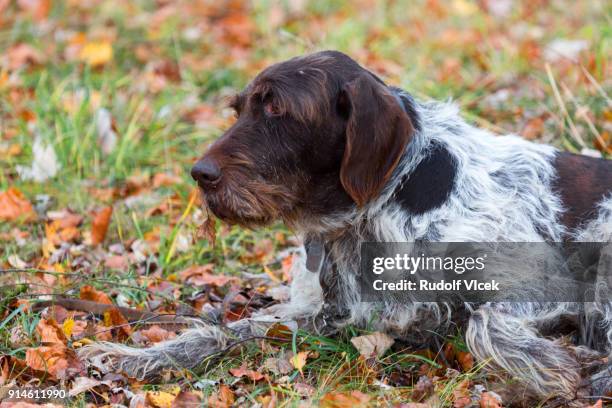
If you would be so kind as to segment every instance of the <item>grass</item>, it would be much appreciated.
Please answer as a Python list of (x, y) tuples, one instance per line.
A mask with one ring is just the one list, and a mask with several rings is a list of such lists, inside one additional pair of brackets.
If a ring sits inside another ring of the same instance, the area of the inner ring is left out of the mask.
[[(500, 18), (468, 1), (340, 1), (280, 2), (257, 0), (249, 7), (237, 2), (225, 9), (212, 3), (134, 1), (129, 3), (102, 1), (86, 5), (66, 0), (55, 2), (43, 18), (12, 4), (0, 14), (0, 192), (15, 186), (41, 210), (37, 222), (0, 222), (0, 266), (10, 268), (16, 257), (27, 264), (27, 272), (0, 272), (0, 353), (24, 358), (27, 342), (16, 348), (11, 338), (19, 330), (33, 340), (41, 312), (15, 307), (15, 299), (33, 301), (51, 293), (77, 296), (82, 285), (93, 285), (129, 307), (145, 307), (154, 298), (171, 306), (188, 305), (199, 289), (181, 284), (178, 274), (188, 266), (212, 263), (216, 274), (234, 275), (280, 270), (275, 254), (292, 245), (290, 232), (280, 225), (256, 231), (221, 226), (216, 248), (205, 240), (191, 240), (205, 214), (189, 202), (193, 188), (189, 175), (190, 166), (200, 153), (231, 124), (231, 114), (223, 108), (224, 98), (244, 86), (257, 71), (271, 63), (312, 50), (331, 48), (345, 51), (387, 79), (422, 98), (455, 99), (468, 120), (499, 133), (513, 132), (572, 151), (599, 151), (609, 157), (612, 126), (610, 97), (611, 9), (602, 1), (522, 3)], [(297, 406), (302, 398), (288, 384), (298, 381), (315, 385), (314, 402), (332, 390), (359, 390), (382, 402), (406, 400), (411, 384), (388, 392), (373, 384), (366, 369), (353, 373), (346, 367), (358, 357), (349, 340), (357, 330), (352, 327), (332, 338), (299, 333), (299, 348), (319, 353), (305, 365), (303, 376), (295, 369), (285, 382), (251, 384), (240, 397), (254, 404), (261, 397), (275, 392), (284, 406)], [(79, 238), (69, 243), (71, 253), (49, 265), (45, 213), (66, 208), (84, 216)], [(245, 361), (255, 364), (280, 353), (253, 343), (224, 359), (203, 377), (191, 373), (180, 381), (192, 387), (199, 377), (234, 385), (239, 381), (227, 372)], [(23, 181), (16, 168), (31, 165), (35, 138), (53, 147), (61, 168), (54, 177), (43, 182)], [(113, 243), (129, 248), (137, 240), (151, 247), (144, 262), (116, 270), (103, 264)], [(115, 208), (104, 244), (96, 249), (86, 244), (94, 210), (110, 204)], [(383, 373), (417, 370), (421, 363), (433, 365), (437, 362), (412, 358), (412, 349), (386, 356), (381, 363)], [(109, 155), (101, 151), (97, 123), (101, 107), (109, 111), (119, 141)], [(78, 57), (84, 43), (107, 42), (112, 46), (112, 60), (94, 67)], [(546, 58), (552, 43), (559, 39), (586, 40), (586, 48), (571, 58)], [(443, 405), (451, 405), (453, 389), (465, 378), (487, 382), (478, 369), (448, 381), (439, 394)], [(40, 269), (57, 271), (55, 283), (36, 281), (28, 279)], [(150, 178), (161, 173), (177, 176), (178, 182), (153, 188)], [(37, 52), (20, 63), (15, 47), (24, 43)], [(163, 282), (172, 284), (179, 294), (156, 290)], [(205, 394), (218, 392), (217, 383), (204, 387)], [(461, 337), (446, 340), (461, 348)], [(159, 211), (148, 212), (157, 205), (164, 206)]]

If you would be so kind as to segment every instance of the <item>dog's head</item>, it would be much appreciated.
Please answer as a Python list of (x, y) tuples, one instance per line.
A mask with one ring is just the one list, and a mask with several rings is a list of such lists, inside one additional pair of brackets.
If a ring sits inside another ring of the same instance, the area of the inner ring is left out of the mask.
[(269, 67), (259, 74), (231, 103), (237, 114), (236, 123), (213, 144), (192, 169), (192, 175), (203, 191), (208, 206), (213, 213), (224, 221), (249, 226), (262, 225), (279, 218), (289, 223), (299, 217), (325, 216), (347, 210), (354, 206), (362, 207), (378, 195), (396, 167), (413, 133), (414, 127), (410, 117), (390, 90), (380, 79), (340, 52), (326, 51), (292, 59)]

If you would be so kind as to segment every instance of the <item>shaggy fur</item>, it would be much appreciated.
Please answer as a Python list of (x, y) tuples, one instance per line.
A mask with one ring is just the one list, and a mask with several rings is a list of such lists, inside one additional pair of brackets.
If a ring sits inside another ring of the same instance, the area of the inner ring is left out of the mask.
[[(240, 222), (240, 214), (247, 214), (244, 224), (280, 217), (293, 228), (301, 239), (323, 241), (327, 255), (318, 273), (306, 270), (304, 254), (294, 263), (290, 303), (281, 304), (224, 328), (203, 324), (172, 340), (144, 350), (102, 342), (85, 348), (80, 353), (107, 369), (121, 369), (132, 375), (150, 379), (165, 368), (197, 366), (235, 341), (261, 332), (266, 322), (296, 320), (309, 329), (331, 331), (348, 323), (384, 331), (404, 340), (421, 345), (430, 341), (433, 334), (463, 328), (469, 350), (492, 371), (516, 381), (517, 386), (512, 395), (521, 400), (553, 400), (564, 406), (583, 406), (578, 398), (588, 392), (598, 396), (612, 390), (612, 382), (606, 367), (585, 369), (591, 362), (612, 352), (612, 303), (607, 295), (592, 303), (490, 302), (482, 305), (410, 302), (361, 303), (357, 279), (361, 242), (466, 241), (477, 242), (612, 241), (612, 194), (593, 204), (597, 210), (575, 227), (559, 222), (567, 208), (556, 186), (561, 183), (555, 163), (560, 154), (554, 147), (531, 143), (513, 135), (499, 137), (465, 123), (452, 103), (416, 102), (406, 92), (387, 87), (373, 75), (359, 76), (360, 67), (341, 53), (327, 52), (288, 61), (265, 70), (241, 96), (240, 109), (253, 110), (252, 116), (244, 116), (203, 158), (223, 164), (222, 154), (237, 148), (244, 155), (243, 146), (230, 149), (242, 133), (257, 126), (257, 103), (263, 103), (266, 127), (284, 129), (297, 125), (273, 122), (280, 108), (286, 116), (299, 105), (300, 93), (308, 93), (305, 112), (311, 115), (332, 115), (336, 108), (338, 124), (325, 131), (349, 141), (338, 143), (338, 155), (330, 149), (330, 163), (343, 152), (342, 167), (309, 174), (310, 168), (283, 167), (284, 180), (259, 169), (251, 157), (242, 160), (255, 171), (253, 183), (267, 182), (288, 197), (281, 209), (261, 198), (251, 198), (258, 203), (227, 215), (226, 210), (240, 205), (240, 194), (225, 185), (198, 180), (215, 214), (229, 221)], [(422, 171), (435, 153), (439, 156), (428, 165), (445, 162), (448, 169), (453, 169), (452, 180), (426, 194), (437, 197), (436, 202), (401, 200), (402, 189), (427, 186), (410, 178)], [(360, 147), (371, 134), (378, 135), (368, 142), (386, 144), (383, 153), (392, 156), (381, 160), (382, 174), (364, 181), (363, 160), (354, 163), (347, 152)], [(304, 192), (290, 189), (298, 179), (306, 185), (316, 178), (316, 184), (306, 192), (318, 198), (321, 187), (334, 204), (323, 208), (310, 203)], [(270, 94), (254, 98), (248, 91), (273, 92), (274, 87), (259, 83), (267, 78), (282, 79), (282, 106), (269, 106)], [(311, 73), (318, 87), (287, 81), (292, 72)], [(365, 137), (358, 133), (365, 126), (358, 116), (372, 110), (377, 114)], [(557, 336), (566, 320), (575, 324), (573, 341)], [(321, 125), (312, 123), (308, 134), (317, 135)], [(230, 196), (237, 203), (226, 205), (222, 195)], [(526, 283), (517, 275), (517, 291)], [(612, 174), (612, 167), (601, 167), (603, 174)], [(228, 183), (242, 184), (227, 173)], [(305, 114), (297, 115), (300, 122), (308, 122)], [(308, 89), (322, 89), (315, 96)], [(404, 146), (395, 160), (397, 146)], [(297, 140), (301, 127), (294, 127)], [(353, 85), (343, 88), (344, 79)], [(602, 284), (611, 279), (603, 275)], [(402, 135), (399, 143), (393, 134)], [(297, 144), (286, 152), (298, 150)]]

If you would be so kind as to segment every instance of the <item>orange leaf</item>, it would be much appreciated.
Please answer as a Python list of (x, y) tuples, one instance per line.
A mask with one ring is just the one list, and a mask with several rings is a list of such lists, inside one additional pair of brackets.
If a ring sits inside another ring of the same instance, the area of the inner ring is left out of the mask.
[(113, 303), (109, 296), (102, 292), (89, 285), (86, 285), (80, 288), (80, 298), (83, 300), (87, 300), (110, 305)]
[(226, 384), (220, 385), (218, 394), (214, 395), (214, 394), (209, 397), (208, 402), (208, 406), (214, 408), (230, 408), (235, 401), (235, 397), (233, 392)]
[(247, 366), (245, 361), (239, 368), (234, 368), (229, 370), (229, 371), (233, 376), (237, 377), (241, 377), (245, 376), (249, 378), (253, 381), (256, 382), (264, 378), (264, 375), (256, 371), (250, 370), (246, 368)]
[(319, 402), (320, 406), (323, 408), (350, 408), (367, 407), (370, 397), (367, 395), (359, 391), (353, 391), (349, 393), (331, 392), (323, 396)]
[(0, 220), (15, 220), (20, 219), (29, 220), (35, 218), (35, 213), (32, 205), (17, 188), (12, 187), (4, 192), (0, 192)]
[(474, 364), (474, 359), (471, 353), (467, 352), (459, 351), (457, 351), (456, 355), (456, 359), (457, 361), (461, 366), (464, 372), (470, 371), (473, 368)]
[(107, 232), (110, 222), (113, 209), (109, 206), (104, 208), (96, 213), (92, 224), (92, 245), (97, 245), (103, 242)]
[(38, 324), (36, 329), (40, 337), (42, 343), (49, 344), (48, 343), (65, 345), (67, 343), (67, 339), (62, 328), (56, 323), (54, 319), (41, 319)]

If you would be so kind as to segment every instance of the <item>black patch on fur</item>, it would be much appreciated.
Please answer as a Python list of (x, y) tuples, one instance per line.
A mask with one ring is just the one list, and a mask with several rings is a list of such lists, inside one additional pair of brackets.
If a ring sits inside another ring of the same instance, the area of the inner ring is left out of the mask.
[(422, 214), (441, 206), (446, 202), (454, 186), (457, 171), (455, 162), (452, 156), (444, 146), (436, 143), (431, 149), (428, 155), (417, 166), (412, 173), (410, 173), (397, 190), (396, 197), (401, 206), (413, 214)]

